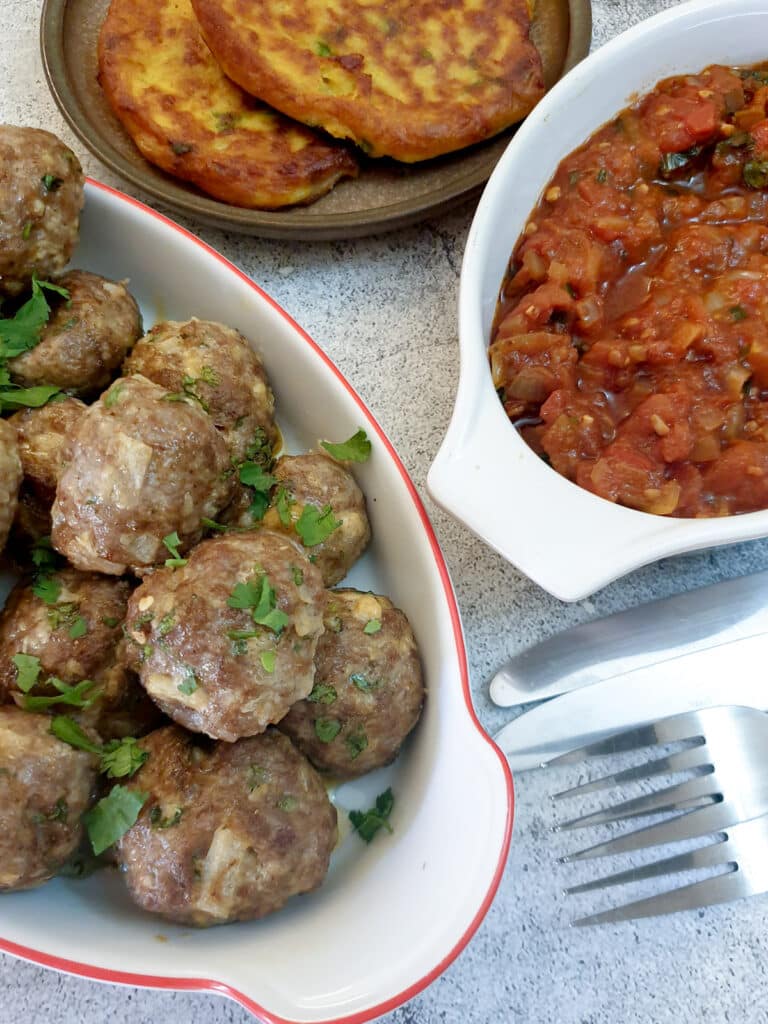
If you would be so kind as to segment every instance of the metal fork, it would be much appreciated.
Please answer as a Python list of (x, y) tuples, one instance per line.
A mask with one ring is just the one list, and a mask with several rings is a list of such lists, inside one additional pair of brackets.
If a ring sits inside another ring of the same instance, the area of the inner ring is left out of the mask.
[[(634, 830), (560, 858), (563, 863), (636, 851), (665, 844), (717, 835), (713, 844), (565, 889), (568, 895), (708, 867), (722, 866), (726, 873), (572, 922), (576, 925), (612, 922), (702, 907), (768, 891), (768, 714), (747, 707), (716, 707), (679, 715), (610, 736), (545, 762), (545, 768), (654, 747), (645, 763), (605, 775), (554, 795), (558, 802), (627, 783), (645, 783), (659, 776), (687, 775), (686, 781), (674, 780), (651, 792), (560, 823), (556, 832), (630, 820), (642, 816), (673, 812), (675, 816), (656, 824)], [(673, 743), (684, 748), (654, 756)]]

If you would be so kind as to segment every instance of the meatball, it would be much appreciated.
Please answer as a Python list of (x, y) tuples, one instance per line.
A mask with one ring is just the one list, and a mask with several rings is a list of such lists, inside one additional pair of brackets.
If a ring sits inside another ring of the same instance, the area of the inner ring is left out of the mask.
[(0, 891), (23, 889), (37, 885), (51, 878), (77, 850), (83, 837), (81, 817), (90, 805), (95, 794), (97, 760), (93, 755), (76, 749), (52, 735), (48, 716), (28, 713), (12, 706), (0, 707), (0, 884)]
[(201, 537), (201, 519), (213, 519), (231, 498), (233, 482), (226, 445), (205, 413), (196, 406), (167, 401), (167, 392), (139, 375), (119, 380), (82, 416), (69, 443), (69, 462), (58, 483), (52, 514), (52, 540), (54, 547), (80, 569), (120, 575), (129, 567), (138, 574), (169, 557), (164, 538), (177, 534), (183, 550)]
[(91, 726), (104, 741), (126, 737), (139, 737), (169, 722), (141, 685), (137, 675), (127, 667), (124, 651), (126, 640), (121, 638), (98, 675), (98, 697), (90, 707), (72, 714), (81, 724)]
[(12, 659), (19, 653), (39, 659), (41, 673), (36, 693), (46, 692), (45, 677), (54, 676), (72, 686), (86, 679), (99, 683), (110, 678), (110, 700), (117, 699), (121, 684), (113, 675), (115, 671), (125, 674), (123, 669), (114, 670), (116, 649), (121, 637), (130, 587), (127, 581), (91, 574), (84, 574), (70, 567), (46, 576), (35, 584), (19, 583), (10, 594), (0, 617), (0, 697), (19, 693), (17, 668)]
[[(368, 544), (371, 534), (364, 496), (350, 472), (331, 458), (317, 451), (301, 455), (280, 457), (272, 471), (277, 480), (272, 506), (266, 513), (263, 521), (266, 528), (287, 532), (310, 549), (313, 560), (320, 570), (326, 586), (331, 586), (341, 581)], [(308, 521), (309, 530), (304, 525), (309, 518), (308, 506), (324, 515), (319, 534)], [(320, 539), (334, 523), (338, 523), (324, 539)]]
[(22, 477), (22, 469), (15, 429), (7, 422), (0, 419), (0, 552), (4, 548), (17, 508), (18, 493)]
[(128, 661), (155, 702), (173, 720), (191, 730), (229, 741), (259, 733), (284, 716), (292, 704), (311, 692), (314, 673), (313, 661), (318, 637), (322, 632), (325, 597), (321, 576), (297, 543), (267, 530), (216, 537), (194, 548), (185, 566), (153, 572), (131, 596), (127, 614)]
[(325, 614), (326, 631), (317, 647), (315, 684), (308, 698), (295, 704), (279, 726), (309, 758), (317, 768), (343, 779), (356, 777), (393, 760), (405, 738), (419, 720), (425, 693), (417, 644), (406, 616), (385, 597), (353, 590), (330, 591)]
[(69, 291), (69, 301), (60, 296), (52, 300), (52, 313), (35, 347), (11, 360), (8, 365), (14, 381), (24, 386), (47, 384), (81, 395), (96, 394), (108, 386), (130, 348), (140, 336), (142, 330), (141, 315), (136, 302), (124, 285), (82, 270), (71, 270), (56, 282)]
[(60, 272), (70, 259), (78, 238), (79, 216), (84, 200), (84, 177), (79, 161), (73, 152), (52, 133), (34, 128), (0, 125), (0, 295), (13, 296), (20, 294), (29, 284), (34, 272), (42, 280)]
[(52, 402), (40, 408), (24, 409), (11, 416), (8, 422), (15, 427), (24, 478), (20, 492), (15, 524), (21, 535), (35, 540), (51, 533), (50, 511), (59, 477), (63, 471), (68, 439), (86, 406), (75, 397)]
[(130, 788), (149, 795), (135, 825), (118, 841), (117, 859), (132, 897), (141, 908), (183, 924), (205, 926), (262, 917), (281, 908), (292, 896), (318, 888), (325, 877), (337, 835), (337, 816), (318, 775), (287, 739), (275, 730), (231, 744), (200, 744), (200, 740), (173, 726), (152, 733), (141, 742), (150, 757), (131, 781)]
[(218, 323), (193, 318), (185, 322), (168, 321), (156, 325), (138, 343), (124, 364), (125, 375), (138, 373), (185, 399), (196, 403), (208, 413), (226, 441), (234, 462), (240, 462), (247, 458), (250, 446), (267, 441), (271, 452), (277, 437), (274, 421), (274, 398), (261, 362), (244, 336), (235, 330)]

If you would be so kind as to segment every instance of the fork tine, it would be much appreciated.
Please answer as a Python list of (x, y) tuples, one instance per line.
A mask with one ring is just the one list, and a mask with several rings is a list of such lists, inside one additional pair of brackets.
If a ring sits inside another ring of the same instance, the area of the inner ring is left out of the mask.
[(701, 745), (704, 741), (701, 731), (698, 712), (687, 712), (611, 735), (602, 739), (567, 752), (544, 762), (541, 767), (552, 767), (575, 763), (588, 758), (628, 752), (664, 744), (683, 742), (690, 744)]
[(613, 773), (553, 794), (552, 800), (567, 799), (628, 782), (647, 780), (661, 774), (672, 774), (684, 771), (698, 769), (700, 774), (711, 773), (713, 769), (712, 763), (702, 763), (702, 754), (701, 747), (705, 744), (698, 744), (679, 753), (649, 761), (627, 769)]
[(755, 890), (744, 883), (735, 862), (725, 862), (727, 871), (715, 877), (667, 891), (659, 895), (636, 901), (599, 913), (573, 921), (572, 925), (576, 927), (605, 923), (612, 923), (665, 914), (723, 903), (754, 894)]
[(680, 810), (695, 806), (706, 806), (705, 802), (712, 803), (722, 799), (722, 795), (711, 776), (714, 769), (709, 765), (710, 771), (686, 782), (669, 786), (598, 811), (592, 812), (556, 825), (552, 831), (563, 831), (612, 822), (645, 815)]
[[(558, 862), (563, 863), (634, 851), (664, 844), (697, 838), (712, 833), (717, 832), (733, 824), (735, 820), (750, 816), (750, 811), (743, 815), (736, 813), (730, 803), (721, 802), (701, 808), (685, 811), (670, 820), (635, 830), (577, 852), (563, 856)], [(751, 812), (755, 815), (763, 813), (767, 808)]]
[(723, 853), (722, 844), (728, 840), (726, 832), (717, 833), (716, 842), (698, 849), (674, 856), (658, 860), (645, 865), (609, 875), (564, 889), (566, 895), (575, 895), (613, 886), (631, 883), (671, 874), (718, 865), (728, 862)]

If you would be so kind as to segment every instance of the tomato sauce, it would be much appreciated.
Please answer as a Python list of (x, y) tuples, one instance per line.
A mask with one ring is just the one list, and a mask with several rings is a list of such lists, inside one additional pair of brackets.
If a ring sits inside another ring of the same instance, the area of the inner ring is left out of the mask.
[(607, 124), (561, 163), (515, 248), (502, 289), (489, 352), (494, 381), (505, 410), (528, 444), (561, 474), (610, 501), (655, 514), (701, 518), (768, 508), (768, 65), (746, 69), (713, 66), (698, 74), (670, 78)]

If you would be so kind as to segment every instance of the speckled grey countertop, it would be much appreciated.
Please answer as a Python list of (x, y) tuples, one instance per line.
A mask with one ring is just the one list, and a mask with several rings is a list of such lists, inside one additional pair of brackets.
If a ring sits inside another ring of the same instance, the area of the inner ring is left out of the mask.
[[(429, 989), (385, 1018), (388, 1024), (494, 1024), (504, 1022), (554, 1024), (614, 1024), (622, 1022), (768, 1021), (768, 899), (602, 929), (569, 929), (560, 889), (567, 879), (554, 864), (552, 841), (543, 833), (549, 820), (545, 783), (525, 776), (517, 782), (517, 810), (511, 856), (494, 905), (467, 950)], [(472, 211), (467, 208), (421, 227), (362, 241), (317, 244), (268, 242), (202, 229), (197, 233), (246, 270), (325, 348), (372, 408), (396, 446), (422, 495), (427, 469), (450, 417), (458, 364), (455, 305), (459, 266)], [(565, 606), (545, 594), (428, 502), (454, 581), (464, 620), (476, 706), (483, 724), (493, 732), (506, 718), (488, 703), (486, 680), (504, 656), (568, 625), (642, 601), (768, 566), (768, 541), (663, 562), (633, 574), (580, 605)], [(162, 1021), (248, 1024), (247, 1011), (219, 997), (118, 988), (63, 976), (0, 955), (0, 1024), (99, 1024), (110, 1019), (139, 1024)], [(0, 0), (0, 121), (44, 127), (64, 137), (82, 157), (87, 172), (120, 187), (118, 182), (84, 151), (62, 120), (46, 88), (38, 47), (39, 3), (34, 0)], [(593, 0), (595, 46), (642, 18), (674, 5), (678, 0)]]

